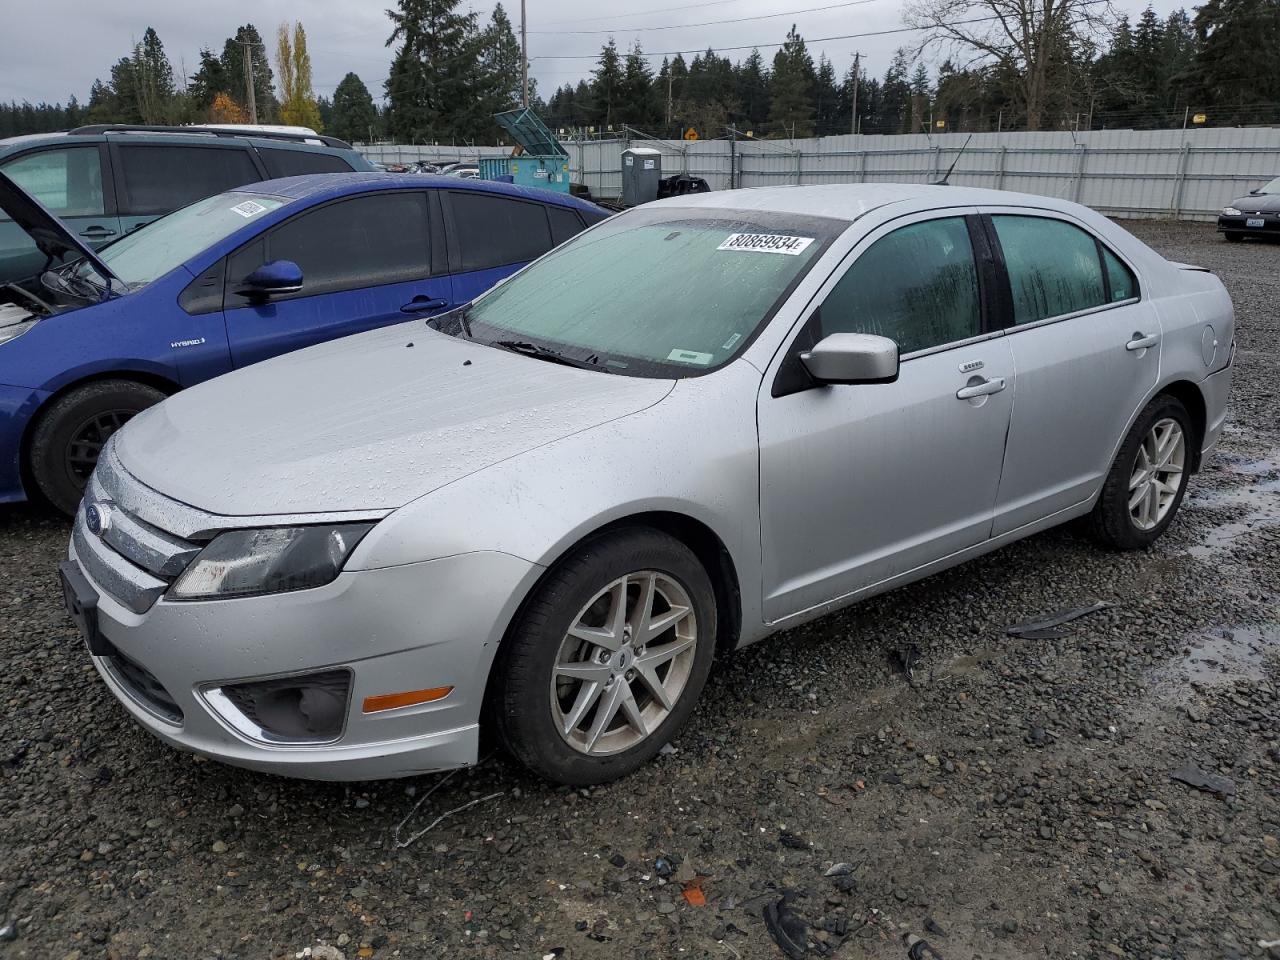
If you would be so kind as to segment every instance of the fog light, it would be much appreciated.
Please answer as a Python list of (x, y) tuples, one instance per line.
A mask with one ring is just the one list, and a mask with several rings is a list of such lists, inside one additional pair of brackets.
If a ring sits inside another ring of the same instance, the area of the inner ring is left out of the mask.
[(326, 743), (338, 739), (344, 727), (352, 679), (350, 670), (340, 669), (266, 680), (227, 685), (206, 690), (205, 698), (222, 719), (249, 738), (270, 743)]

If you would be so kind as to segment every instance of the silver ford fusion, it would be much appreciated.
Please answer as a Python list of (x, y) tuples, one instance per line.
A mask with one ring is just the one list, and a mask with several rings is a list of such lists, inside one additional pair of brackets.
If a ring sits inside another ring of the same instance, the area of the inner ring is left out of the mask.
[(189, 389), (136, 417), (101, 453), (61, 569), (65, 595), (102, 679), (144, 728), (178, 747), (261, 771), (324, 779), (388, 778), (475, 763), (482, 725), (534, 772), (565, 784), (591, 784), (626, 774), (651, 757), (688, 719), (714, 659), (760, 638), (1080, 516), (1110, 548), (1143, 549), (1163, 533), (1223, 427), (1235, 348), (1233, 309), (1221, 282), (1200, 268), (1167, 261), (1108, 219), (1072, 203), (1007, 193), (935, 186), (833, 185), (714, 193), (653, 203), (611, 218), (550, 253), (462, 310), (313, 347)]

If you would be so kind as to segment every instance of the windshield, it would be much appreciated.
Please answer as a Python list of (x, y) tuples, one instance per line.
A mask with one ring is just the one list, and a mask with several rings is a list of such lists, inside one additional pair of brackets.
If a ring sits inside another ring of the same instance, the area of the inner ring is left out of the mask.
[(1280, 195), (1280, 177), (1277, 177), (1259, 189), (1259, 193), (1268, 194)]
[[(201, 200), (154, 221), (138, 232), (132, 233), (102, 249), (98, 255), (110, 270), (132, 290), (148, 284), (262, 215), (289, 202), (284, 199), (256, 194), (228, 192)], [(81, 271), (92, 270), (86, 263)]]
[(636, 209), (604, 222), (551, 253), (472, 304), (462, 321), (462, 332), (482, 340), (528, 351), (551, 351), (575, 363), (638, 376), (679, 377), (706, 372), (726, 363), (747, 345), (834, 238), (849, 225), (843, 220), (765, 212), (662, 207)]

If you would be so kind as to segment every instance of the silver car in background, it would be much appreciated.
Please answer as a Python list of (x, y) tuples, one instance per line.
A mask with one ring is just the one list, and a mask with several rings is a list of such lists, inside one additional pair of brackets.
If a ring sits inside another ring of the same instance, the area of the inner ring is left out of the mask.
[(1221, 282), (1204, 270), (1167, 261), (1108, 219), (1068, 201), (944, 186), (836, 185), (703, 194), (649, 204), (602, 222), (455, 313), (312, 347), (187, 390), (136, 417), (104, 450), (75, 525), (63, 587), (104, 682), (143, 726), (171, 744), (237, 765), (308, 778), (361, 779), (401, 776), (476, 762), (482, 723), (537, 774), (567, 784), (601, 783), (648, 760), (686, 722), (716, 656), (1078, 516), (1111, 548), (1145, 548), (1165, 530), (1224, 423), (1234, 349), (1233, 309)]

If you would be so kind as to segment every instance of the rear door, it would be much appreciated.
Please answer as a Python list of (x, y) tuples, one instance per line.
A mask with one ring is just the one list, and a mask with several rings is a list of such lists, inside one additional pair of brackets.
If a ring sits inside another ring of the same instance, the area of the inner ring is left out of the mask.
[(994, 247), (1004, 263), (1011, 314), (1007, 330), (1017, 372), (1012, 418), (993, 531), (997, 536), (1067, 509), (1090, 498), (1099, 487), (1127, 423), (1154, 389), (1159, 375), (1161, 326), (1154, 307), (1142, 294), (1134, 270), (1081, 224), (1050, 212), (990, 210), (986, 219)]
[(138, 229), (161, 216), (205, 197), (264, 179), (263, 172), (250, 148), (234, 141), (199, 144), (168, 144), (152, 142), (129, 142), (127, 134), (112, 138), (110, 145), (120, 211), (120, 226), (125, 233)]
[[(120, 228), (105, 146), (96, 143), (37, 148), (0, 162), (0, 169), (65, 223), (71, 231), (93, 248), (98, 248), (119, 236)], [(0, 283), (32, 277), (43, 268), (45, 260), (26, 233), (0, 213)]]
[[(556, 210), (557, 230), (563, 234), (568, 232), (568, 223), (561, 214), (562, 208), (479, 190), (441, 190), (445, 202), (450, 241), (450, 264), (454, 275), (453, 282), (454, 299), (459, 304), (468, 302), (520, 268), (549, 250), (555, 245), (548, 209)], [(578, 230), (582, 229), (581, 221), (577, 220)], [(574, 211), (564, 211), (576, 218)]]
[[(439, 233), (431, 228), (440, 219), (433, 191), (396, 190), (345, 198), (305, 210), (228, 257), (224, 311), (233, 364), (238, 367), (319, 342), (418, 317), (425, 318), (451, 308), (454, 301)], [(258, 303), (239, 292), (244, 278), (263, 263), (291, 260), (301, 268), (304, 277), (301, 291)]]

